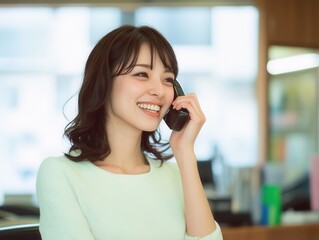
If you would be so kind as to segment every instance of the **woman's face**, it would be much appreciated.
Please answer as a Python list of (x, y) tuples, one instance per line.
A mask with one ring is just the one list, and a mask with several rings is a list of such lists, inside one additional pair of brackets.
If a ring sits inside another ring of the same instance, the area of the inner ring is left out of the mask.
[(158, 55), (154, 55), (153, 66), (151, 70), (151, 55), (149, 47), (143, 43), (137, 61), (131, 72), (124, 75), (120, 75), (115, 77), (110, 101), (107, 107), (108, 117), (108, 123), (112, 123), (112, 127), (119, 126), (123, 129), (127, 127), (138, 129), (140, 131), (155, 131), (171, 104), (174, 98), (173, 83), (175, 77), (170, 69), (165, 68)]

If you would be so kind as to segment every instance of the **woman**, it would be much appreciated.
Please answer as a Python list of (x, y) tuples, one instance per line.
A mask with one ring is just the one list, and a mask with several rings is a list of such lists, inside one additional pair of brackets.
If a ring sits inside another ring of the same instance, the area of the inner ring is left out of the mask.
[[(222, 239), (221, 231), (213, 217), (199, 177), (194, 149), (194, 142), (205, 121), (205, 117), (194, 93), (174, 98), (173, 86), (178, 72), (177, 61), (172, 48), (165, 38), (153, 28), (147, 27), (124, 26), (110, 32), (99, 41), (90, 54), (86, 64), (83, 83), (79, 95), (77, 116), (64, 130), (71, 144), (69, 152), (59, 157), (51, 157), (43, 161), (39, 170), (37, 180), (37, 194), (40, 210), (40, 230), (43, 239), (81, 239), (85, 240), (96, 239), (129, 240), (142, 239), (162, 240), (195, 239)], [(189, 112), (189, 122), (179, 131), (173, 131), (168, 143), (163, 143), (157, 130), (160, 122), (167, 112), (170, 106), (177, 110), (184, 108)], [(177, 162), (166, 162), (173, 156), (165, 152), (170, 146)]]

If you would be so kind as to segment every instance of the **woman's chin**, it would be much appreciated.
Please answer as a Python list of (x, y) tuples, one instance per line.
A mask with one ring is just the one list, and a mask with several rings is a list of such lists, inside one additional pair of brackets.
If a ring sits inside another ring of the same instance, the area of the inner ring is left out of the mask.
[(157, 130), (158, 126), (158, 123), (157, 125), (153, 125), (145, 126), (143, 127), (143, 131), (148, 132), (153, 132)]

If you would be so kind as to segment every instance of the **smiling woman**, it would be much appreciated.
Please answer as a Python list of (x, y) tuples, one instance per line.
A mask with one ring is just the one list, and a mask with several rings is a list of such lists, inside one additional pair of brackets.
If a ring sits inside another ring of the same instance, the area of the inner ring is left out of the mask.
[[(65, 133), (72, 146), (64, 156), (47, 158), (42, 162), (37, 179), (37, 193), (40, 209), (40, 231), (43, 239), (151, 239), (189, 239), (222, 240), (221, 231), (213, 216), (200, 179), (194, 149), (194, 143), (205, 121), (205, 117), (195, 94), (174, 97), (173, 82), (178, 72), (177, 62), (173, 49), (166, 39), (156, 29), (146, 26), (136, 27), (126, 25), (113, 30), (102, 38), (92, 50), (86, 63), (83, 82), (79, 93), (78, 104), (78, 115), (66, 126)], [(176, 111), (185, 108), (189, 113), (189, 122), (179, 131), (172, 131), (169, 143), (162, 143), (160, 134), (156, 130), (171, 105)], [(177, 162), (166, 162), (172, 155), (168, 155), (161, 149), (164, 145), (171, 148)]]
[[(172, 48), (168, 43), (158, 36), (150, 29), (142, 26), (139, 31), (133, 28), (120, 28), (117, 32), (113, 31), (100, 40), (92, 51), (86, 63), (84, 79), (79, 95), (78, 106), (78, 114), (74, 120), (70, 123), (66, 129), (65, 134), (70, 140), (72, 144), (71, 151), (77, 150), (81, 150), (80, 154), (74, 156), (67, 154), (70, 159), (77, 161), (87, 159), (93, 162), (107, 157), (110, 152), (109, 142), (105, 130), (108, 131), (106, 120), (110, 122), (108, 126), (113, 124), (118, 125), (118, 121), (113, 121), (112, 115), (116, 116), (113, 111), (123, 111), (126, 113), (130, 110), (135, 112), (128, 112), (126, 120), (130, 119), (138, 113), (136, 107), (139, 99), (132, 99), (132, 93), (141, 100), (146, 98), (146, 96), (136, 96), (149, 88), (150, 93), (147, 99), (166, 106), (162, 109), (161, 116), (162, 118), (173, 100), (173, 91), (171, 84), (167, 84), (166, 79), (174, 79), (178, 72), (177, 61)], [(148, 142), (151, 137), (155, 143), (165, 147), (167, 144), (161, 143), (155, 132), (160, 119), (157, 120), (151, 129), (144, 130), (145, 132), (142, 136), (142, 149), (153, 154), (155, 157), (164, 160), (172, 156), (165, 156), (162, 151), (158, 151), (158, 146), (153, 146)], [(170, 92), (170, 97), (164, 94), (164, 88)], [(127, 81), (134, 81), (134, 84), (126, 84)], [(135, 120), (142, 125), (141, 119)], [(167, 73), (167, 69), (173, 69)], [(143, 73), (141, 77), (141, 70), (145, 71)], [(96, 141), (93, 139), (101, 139)]]

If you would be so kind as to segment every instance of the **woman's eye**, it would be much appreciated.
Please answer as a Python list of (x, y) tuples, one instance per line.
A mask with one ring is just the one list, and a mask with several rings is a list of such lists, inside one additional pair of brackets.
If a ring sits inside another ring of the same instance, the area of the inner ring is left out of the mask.
[(167, 78), (163, 81), (167, 84), (173, 86), (174, 79), (172, 78)]
[(137, 77), (147, 78), (148, 76), (149, 75), (145, 72), (141, 72), (137, 73), (133, 75)]

